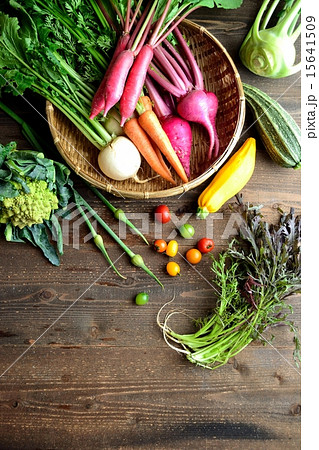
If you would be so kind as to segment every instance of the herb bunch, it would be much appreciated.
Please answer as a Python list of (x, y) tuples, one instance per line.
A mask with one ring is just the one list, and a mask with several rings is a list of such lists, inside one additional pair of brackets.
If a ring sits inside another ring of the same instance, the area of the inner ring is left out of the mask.
[(286, 303), (286, 297), (301, 291), (301, 233), (300, 218), (296, 216), (292, 208), (288, 214), (280, 211), (280, 222), (276, 225), (270, 225), (263, 220), (260, 207), (253, 207), (246, 205), (239, 199), (238, 208), (243, 218), (238, 237), (230, 242), (227, 249), (216, 257), (212, 257), (212, 270), (214, 274), (214, 281), (218, 294), (218, 299), (213, 313), (207, 317), (196, 320), (195, 324), (198, 330), (191, 334), (179, 334), (168, 326), (168, 321), (173, 312), (168, 313), (163, 323), (158, 322), (163, 331), (166, 342), (177, 351), (184, 354), (193, 363), (207, 368), (214, 369), (227, 363), (229, 359), (237, 354), (253, 341), (269, 342), (261, 335), (267, 328), (281, 324), (288, 325), (293, 332), (295, 344), (294, 356), (297, 366), (300, 359), (300, 345), (297, 328), (287, 315), (292, 312), (292, 306)]

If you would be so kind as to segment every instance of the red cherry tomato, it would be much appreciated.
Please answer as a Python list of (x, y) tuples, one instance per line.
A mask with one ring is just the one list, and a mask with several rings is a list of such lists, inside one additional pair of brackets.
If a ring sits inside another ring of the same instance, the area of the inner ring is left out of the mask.
[(167, 244), (165, 240), (161, 239), (156, 239), (154, 243), (154, 248), (158, 253), (162, 253), (166, 251), (167, 247)]
[(203, 238), (198, 241), (197, 246), (198, 250), (202, 253), (207, 253), (213, 250), (214, 246), (214, 241), (211, 239), (207, 238)]
[(171, 215), (168, 206), (164, 205), (159, 205), (155, 210), (155, 218), (158, 222), (163, 223), (168, 223), (171, 219)]

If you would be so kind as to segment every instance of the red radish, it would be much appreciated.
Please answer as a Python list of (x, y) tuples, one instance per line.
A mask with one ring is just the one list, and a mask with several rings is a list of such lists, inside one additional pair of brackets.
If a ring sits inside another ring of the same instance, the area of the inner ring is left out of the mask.
[(214, 131), (214, 136), (215, 140), (214, 147), (214, 156), (217, 156), (219, 152), (219, 138), (217, 133), (216, 124), (216, 117), (218, 109), (218, 100), (216, 95), (212, 92), (207, 92), (207, 96), (209, 101), (210, 106), (209, 111), (209, 115)]
[(174, 116), (168, 116), (161, 121), (162, 126), (168, 137), (171, 143), (173, 148), (177, 155), (186, 173), (187, 177), (190, 177), (190, 161), (192, 145), (192, 132), (190, 124), (185, 120), (180, 117)]
[(104, 92), (105, 98), (104, 113), (105, 117), (107, 113), (121, 98), (127, 77), (130, 70), (134, 61), (134, 53), (130, 50), (125, 50), (120, 53), (112, 66), (108, 77), (106, 82)]
[(184, 169), (188, 178), (190, 175), (190, 161), (192, 145), (192, 132), (190, 124), (185, 120), (175, 115), (173, 107), (168, 105), (152, 80), (147, 75), (146, 80), (146, 84), (150, 97), (154, 104), (154, 110), (160, 121), (162, 126), (170, 141), (174, 150), (178, 157)]
[(122, 117), (120, 126), (123, 126), (125, 122), (134, 112), (144, 84), (147, 71), (149, 65), (153, 57), (153, 48), (149, 45), (145, 44), (142, 48), (138, 54), (135, 60), (126, 82), (125, 84), (125, 88), (120, 99), (120, 112)]
[(177, 107), (177, 111), (179, 115), (183, 118), (188, 121), (199, 123), (205, 127), (209, 135), (210, 143), (208, 153), (208, 159), (210, 159), (212, 155), (212, 151), (214, 146), (214, 129), (210, 119), (209, 111), (210, 109), (210, 101), (205, 91), (201, 90), (193, 90), (185, 96), (178, 102)]
[(105, 106), (105, 99), (104, 92), (107, 81), (109, 75), (110, 69), (120, 53), (124, 51), (131, 36), (127, 33), (124, 33), (119, 39), (113, 55), (107, 70), (99, 87), (94, 96), (92, 101), (90, 119), (94, 119), (98, 114), (104, 110)]

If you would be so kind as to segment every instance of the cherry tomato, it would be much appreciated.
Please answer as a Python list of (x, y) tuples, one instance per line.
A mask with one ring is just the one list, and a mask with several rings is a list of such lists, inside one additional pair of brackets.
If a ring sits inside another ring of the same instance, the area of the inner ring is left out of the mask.
[(180, 274), (180, 267), (176, 262), (172, 261), (170, 261), (166, 266), (167, 273), (171, 276), (176, 276)]
[(189, 263), (193, 264), (197, 264), (201, 261), (202, 257), (202, 256), (201, 252), (197, 249), (195, 248), (191, 248), (193, 249), (189, 249), (186, 253), (186, 258)]
[(138, 305), (143, 305), (147, 303), (148, 303), (149, 299), (149, 295), (147, 293), (143, 292), (139, 293), (138, 293), (135, 298), (135, 303)]
[(194, 236), (195, 232), (195, 231), (194, 227), (190, 224), (187, 223), (183, 225), (179, 228), (179, 231), (182, 237), (186, 239), (190, 239)]
[(166, 250), (166, 254), (171, 257), (177, 256), (176, 255), (178, 251), (178, 244), (176, 240), (172, 240), (168, 242)]
[(211, 239), (207, 238), (203, 238), (198, 241), (197, 246), (198, 250), (202, 253), (207, 253), (213, 250), (214, 246), (214, 241)]
[(163, 223), (168, 223), (171, 219), (171, 215), (168, 206), (164, 205), (159, 205), (155, 210), (155, 218), (158, 222)]
[(167, 247), (167, 244), (165, 240), (161, 239), (157, 239), (154, 243), (154, 248), (158, 253), (162, 253), (166, 251)]

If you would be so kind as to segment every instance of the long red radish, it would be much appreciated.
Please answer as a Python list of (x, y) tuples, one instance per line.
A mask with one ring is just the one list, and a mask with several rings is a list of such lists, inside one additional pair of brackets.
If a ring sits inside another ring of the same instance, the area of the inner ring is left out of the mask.
[(141, 126), (158, 147), (163, 154), (184, 183), (187, 183), (188, 181), (185, 171), (178, 157), (175, 152), (169, 139), (162, 127), (159, 120), (154, 111), (145, 111), (140, 115), (138, 120)]
[(94, 119), (98, 114), (104, 110), (105, 106), (105, 96), (104, 94), (105, 88), (111, 68), (120, 53), (125, 50), (129, 40), (131, 36), (127, 33), (124, 33), (119, 39), (114, 52), (111, 60), (100, 85), (93, 98), (91, 108), (91, 112), (89, 118)]
[(129, 75), (127, 79), (123, 93), (120, 100), (120, 111), (122, 118), (121, 122), (121, 126), (123, 126), (125, 122), (133, 113), (135, 109), (143, 87), (145, 81), (147, 70), (153, 57), (153, 48), (149, 45), (145, 44), (142, 48), (138, 54), (130, 71)]
[(167, 168), (163, 167), (154, 149), (148, 136), (144, 130), (139, 123), (139, 120), (135, 118), (130, 118), (124, 125), (124, 131), (129, 139), (133, 142), (140, 152), (152, 169), (162, 177), (174, 185), (177, 185)]
[[(106, 116), (107, 113), (121, 98), (128, 74), (133, 64), (134, 60), (134, 53), (130, 50), (125, 50), (120, 53), (112, 66), (104, 88), (105, 100), (104, 111), (103, 115)], [(120, 124), (123, 126), (123, 123)]]

